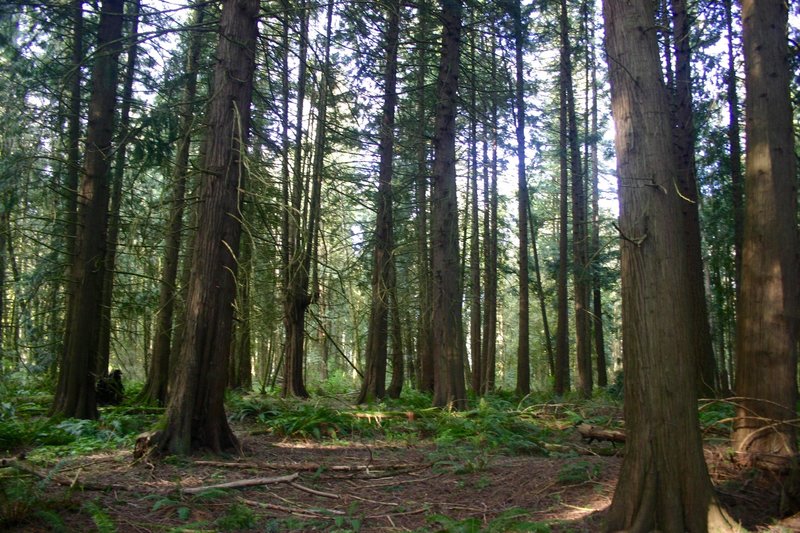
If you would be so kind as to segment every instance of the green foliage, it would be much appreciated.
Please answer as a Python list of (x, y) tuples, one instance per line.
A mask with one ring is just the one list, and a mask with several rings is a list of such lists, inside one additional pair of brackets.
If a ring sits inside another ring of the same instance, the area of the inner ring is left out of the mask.
[(356, 420), (348, 414), (337, 411), (325, 406), (305, 403), (299, 405), (294, 409), (282, 411), (272, 419), (263, 420), (278, 436), (296, 437), (320, 439), (324, 436), (334, 438), (351, 432)]
[(504, 400), (491, 400), (481, 399), (476, 410), (463, 413), (442, 412), (439, 416), (432, 420), (436, 443), (440, 445), (452, 445), (466, 443), (482, 448), (498, 449), (517, 454), (548, 455), (542, 443), (547, 436), (547, 432), (539, 426), (520, 417), (517, 413), (506, 410), (508, 406)]
[(97, 529), (98, 533), (114, 533), (117, 531), (115, 523), (107, 513), (94, 501), (90, 501), (83, 504), (83, 509), (90, 514)]
[(715, 400), (701, 405), (698, 412), (701, 427), (706, 428), (715, 427), (722, 430), (723, 432), (728, 433), (732, 430), (732, 421), (735, 415), (735, 405), (727, 401), (719, 401)]
[[(468, 518), (460, 520), (437, 514), (426, 519), (434, 526), (433, 530), (442, 533), (490, 533), (513, 532), (548, 533), (552, 530), (547, 523), (541, 522), (526, 521), (525, 518), (529, 516), (523, 509), (509, 509), (484, 525), (479, 518)], [(431, 531), (430, 527), (417, 531)]]
[(600, 474), (601, 470), (599, 465), (586, 461), (576, 461), (578, 462), (569, 463), (565, 465), (560, 469), (557, 477), (559, 482), (563, 484), (577, 484), (582, 483), (596, 479)]
[(217, 528), (222, 531), (228, 531), (248, 529), (254, 528), (257, 522), (255, 513), (251, 509), (240, 503), (235, 503), (229, 508), (228, 508), (224, 515), (220, 517), (214, 522)]

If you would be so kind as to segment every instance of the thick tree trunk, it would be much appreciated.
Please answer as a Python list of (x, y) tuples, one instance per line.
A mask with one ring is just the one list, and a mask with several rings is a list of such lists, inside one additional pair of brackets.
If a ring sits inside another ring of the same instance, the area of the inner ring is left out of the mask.
[(241, 229), (240, 194), (244, 179), (243, 170), (249, 129), (259, 5), (258, 0), (224, 0), (222, 10), (213, 95), (209, 108), (206, 150), (199, 203), (199, 223), (193, 252), (184, 331), (173, 387), (165, 417), (165, 428), (154, 441), (158, 449), (175, 454), (185, 454), (198, 449), (207, 449), (216, 453), (236, 447), (238, 443), (227, 422), (223, 404), (230, 353), (238, 253)]
[(663, 142), (671, 137), (670, 112), (662, 76), (655, 32), (646, 30), (655, 26), (649, 1), (605, 0), (606, 46), (609, 59), (613, 117), (615, 121), (620, 203), (621, 269), (627, 446), (619, 480), (607, 518), (607, 530), (638, 532), (726, 531), (732, 528), (717, 505), (705, 465), (697, 415), (696, 368), (689, 336), (675, 333), (690, 331), (691, 303), (685, 292), (674, 289), (685, 286), (689, 277), (682, 227), (674, 222), (680, 220), (682, 200), (673, 183), (676, 167), (672, 144)]
[[(471, 193), (470, 256), (470, 348), (472, 359), (472, 369), (471, 384), (473, 392), (478, 395), (482, 395), (484, 388), (484, 367), (482, 355), (481, 326), (481, 276), (480, 253), (480, 216), (478, 208), (478, 155), (477, 146), (478, 142), (477, 129), (478, 119), (476, 65), (476, 41), (477, 37), (474, 33), (470, 35), (470, 65), (472, 80), (470, 84), (470, 172)], [(470, 22), (474, 25), (475, 17), (471, 14)]]
[(390, 384), (387, 390), (387, 397), (395, 399), (400, 398), (404, 381), (404, 365), (402, 331), (400, 313), (397, 296), (397, 274), (394, 258), (391, 265), (391, 277), (393, 278), (390, 285), (390, 307), (392, 348), (391, 353), (391, 362), (392, 376)]
[[(183, 100), (179, 106), (180, 122), (180, 131), (169, 201), (170, 209), (164, 248), (164, 257), (159, 286), (159, 305), (156, 318), (156, 330), (152, 358), (144, 388), (140, 396), (142, 402), (166, 405), (170, 361), (174, 310), (177, 295), (176, 286), (182, 236), (183, 220), (191, 143), (191, 137), (194, 121), (194, 103), (197, 93), (198, 65), (202, 40), (200, 31), (192, 31), (189, 35), (189, 42), (185, 70), (186, 80), (183, 92)], [(205, 12), (204, 5), (194, 5), (192, 25), (199, 26), (203, 24)]]
[(455, 119), (458, 84), (462, 7), (460, 0), (441, 0), (442, 42), (438, 81), (434, 139), (434, 160), (431, 197), (433, 308), (432, 316), (433, 346), (435, 361), (434, 405), (439, 407), (450, 406), (459, 409), (466, 407), (466, 390), (464, 378), (464, 364), (461, 298), (459, 283), (458, 213), (456, 183)]
[(733, 438), (734, 449), (742, 461), (770, 466), (789, 466), (794, 460), (797, 449), (795, 424), (797, 399), (797, 349), (799, 286), (798, 258), (800, 251), (796, 218), (797, 202), (796, 160), (789, 87), (790, 81), (789, 54), (787, 48), (787, 5), (781, 1), (759, 2), (743, 0), (742, 9), (746, 96), (745, 104), (746, 132), (745, 210), (742, 273), (736, 341), (737, 351), (735, 394), (742, 398), (737, 406)]
[(518, 273), (519, 294), (518, 311), (519, 316), (517, 361), (516, 392), (517, 396), (524, 396), (530, 393), (530, 351), (529, 318), (529, 266), (527, 220), (529, 199), (525, 166), (525, 126), (526, 114), (524, 96), (523, 62), (525, 35), (524, 25), (522, 20), (521, 1), (517, 0), (512, 7), (514, 29), (516, 74), (515, 85), (517, 174), (518, 188), (518, 235), (519, 243), (518, 254), (519, 258)]
[(700, 397), (713, 397), (715, 393), (716, 369), (705, 292), (701, 243), (694, 139), (694, 118), (692, 106), (692, 85), (689, 13), (686, 0), (671, 0), (675, 55), (675, 84), (673, 108), (673, 138), (677, 160), (677, 185), (683, 197), (681, 205), (683, 213), (684, 241), (687, 248), (688, 269), (690, 277), (687, 292), (691, 299), (692, 329), (687, 333), (693, 337), (692, 347), (698, 367), (697, 384)]
[(123, 9), (122, 0), (107, 0), (102, 3), (98, 34), (98, 49), (102, 52), (97, 55), (92, 74), (92, 94), (90, 104), (85, 157), (84, 175), (79, 192), (79, 208), (75, 250), (70, 275), (70, 282), (73, 289), (68, 302), (66, 343), (64, 349), (58, 383), (51, 414), (59, 416), (89, 419), (97, 417), (95, 394), (95, 369), (99, 336), (99, 322), (86, 317), (98, 317), (100, 313), (106, 243), (110, 161), (118, 77), (117, 59), (121, 49)]
[(365, 377), (357, 403), (370, 402), (384, 397), (387, 356), (389, 300), (393, 289), (394, 278), (392, 271), (394, 247), (393, 206), (393, 192), (392, 188), (393, 170), (395, 114), (397, 102), (397, 56), (399, 40), (399, 28), (400, 8), (398, 0), (387, 2), (385, 49), (384, 94), (379, 143), (379, 166), (376, 225), (374, 241), (371, 306), (367, 340)]

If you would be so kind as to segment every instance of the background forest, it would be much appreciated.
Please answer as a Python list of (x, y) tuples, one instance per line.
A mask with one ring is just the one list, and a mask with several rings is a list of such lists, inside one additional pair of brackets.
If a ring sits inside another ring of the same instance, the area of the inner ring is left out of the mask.
[[(500, 391), (590, 398), (601, 388), (618, 394), (623, 385), (622, 244), (641, 246), (648, 234), (635, 235), (619, 216), (632, 201), (618, 201), (618, 154), (613, 141), (609, 15), (595, 1), (530, 1), (433, 0), (360, 2), (303, 0), (198, 2), (131, 0), (30, 2), (9, 0), (0, 5), (0, 367), (4, 395), (33, 388), (53, 394), (50, 415), (94, 420), (105, 397), (95, 386), (114, 387), (112, 369), (121, 369), (128, 397), (150, 407), (167, 407), (165, 436), (155, 446), (180, 454), (200, 446), (219, 452), (237, 445), (222, 407), (226, 389), (301, 398), (358, 391), (357, 404), (399, 397), (404, 389), (430, 393), (433, 406), (464, 409), (469, 399)], [(700, 398), (732, 396), (737, 367), (737, 308), (745, 254), (745, 77), (741, 6), (729, 0), (653, 2), (658, 75), (647, 78), (665, 89), (670, 131), (660, 143), (673, 146), (676, 176), (666, 187), (682, 198), (680, 263), (687, 268), (672, 291), (686, 293), (687, 329), (673, 335), (689, 337)], [(800, 30), (796, 3), (789, 8), (788, 68), (795, 156), (800, 115)]]

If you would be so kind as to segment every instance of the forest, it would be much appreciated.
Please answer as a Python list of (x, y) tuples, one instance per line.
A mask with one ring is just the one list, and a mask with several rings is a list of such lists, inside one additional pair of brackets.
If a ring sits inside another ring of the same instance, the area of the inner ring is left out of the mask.
[(797, 204), (800, 148), (800, 3), (780, 0), (372, 0), (3, 0), (0, 14), (0, 529), (10, 531), (487, 531), (608, 531), (651, 532), (800, 531), (800, 469), (798, 465), (798, 327), (800, 323), (800, 239)]

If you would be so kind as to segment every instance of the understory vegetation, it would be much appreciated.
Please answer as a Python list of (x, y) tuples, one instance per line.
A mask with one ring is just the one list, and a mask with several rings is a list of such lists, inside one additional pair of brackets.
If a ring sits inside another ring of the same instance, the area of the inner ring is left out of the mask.
[[(370, 450), (366, 468), (389, 468), (376, 457), (382, 447), (421, 451), (422, 464), (434, 476), (451, 476), (467, 490), (492, 490), (490, 467), (500, 458), (528, 457), (554, 461), (550, 479), (539, 480), (558, 489), (595, 484), (598, 491), (613, 473), (597, 457), (620, 457), (625, 446), (603, 441), (588, 443), (576, 436), (576, 425), (587, 424), (608, 429), (624, 429), (620, 399), (614, 390), (599, 393), (590, 401), (570, 396), (557, 400), (545, 395), (529, 395), (521, 399), (503, 390), (481, 398), (472, 397), (466, 410), (455, 412), (430, 407), (430, 396), (409, 389), (400, 399), (354, 407), (355, 392), (342, 392), (340, 385), (333, 390), (321, 389), (313, 400), (282, 399), (276, 394), (229, 393), (225, 406), (243, 446), (241, 454), (222, 461), (246, 461), (272, 446), (317, 446), (336, 449), (336, 457)], [(99, 420), (53, 419), (46, 416), (52, 399), (45, 388), (25, 379), (9, 379), (0, 388), (0, 447), (5, 458), (0, 472), (0, 528), (21, 531), (38, 528), (72, 532), (80, 523), (101, 532), (132, 530), (127, 518), (118, 516), (103, 499), (110, 497), (133, 508), (148, 510), (140, 525), (150, 531), (277, 531), (300, 530), (349, 531), (369, 530), (368, 508), (355, 506), (344, 513), (289, 513), (244, 495), (239, 489), (212, 488), (190, 495), (182, 492), (184, 487), (197, 482), (192, 473), (197, 464), (187, 457), (165, 457), (161, 464), (176, 468), (169, 487), (156, 491), (143, 487), (123, 487), (118, 480), (92, 476), (89, 464), (111, 460), (123, 469), (137, 468), (131, 455), (138, 435), (157, 426), (164, 410), (136, 404), (132, 399), (118, 406), (103, 408)], [(424, 513), (424, 523), (417, 531), (475, 532), (480, 531), (550, 531), (571, 530), (557, 519), (540, 520), (531, 516), (531, 509), (499, 508), (490, 516), (463, 516), (431, 505)], [(714, 401), (701, 407), (700, 415), (708, 440), (730, 432), (731, 405)], [(321, 464), (308, 472), (305, 484), (319, 481), (327, 469)], [(132, 385), (127, 398), (135, 398), (138, 386)], [(290, 452), (280, 454), (288, 462)], [(217, 471), (211, 479), (223, 476)]]

